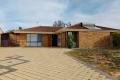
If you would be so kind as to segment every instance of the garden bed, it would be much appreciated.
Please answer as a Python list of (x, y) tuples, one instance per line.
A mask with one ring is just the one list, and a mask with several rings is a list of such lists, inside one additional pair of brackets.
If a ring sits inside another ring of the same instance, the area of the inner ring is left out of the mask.
[(101, 70), (108, 73), (110, 75), (116, 76), (116, 77), (120, 79), (120, 49), (75, 49), (70, 52), (69, 53), (70, 55), (85, 62), (86, 62), (95, 66)]

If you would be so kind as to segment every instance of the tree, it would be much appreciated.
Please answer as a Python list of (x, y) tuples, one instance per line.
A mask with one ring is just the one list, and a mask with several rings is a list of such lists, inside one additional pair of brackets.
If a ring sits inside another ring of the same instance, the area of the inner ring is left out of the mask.
[(69, 22), (65, 25), (69, 27), (70, 25), (71, 27), (71, 22)]
[(54, 27), (57, 27), (57, 22), (56, 20), (53, 24)]
[(12, 30), (5, 31), (8, 33), (14, 32), (15, 30), (16, 29), (12, 29)]
[(66, 23), (61, 20), (57, 20), (59, 21), (54, 21), (53, 26), (54, 27), (66, 27), (67, 25), (67, 27), (71, 26), (71, 22)]
[(55, 27), (65, 27), (66, 24), (64, 24), (66, 23), (60, 20), (56, 21), (53, 23), (54, 28)]
[(13, 32), (17, 30), (22, 30), (22, 27), (18, 27), (18, 29), (11, 29), (5, 32), (9, 33)]

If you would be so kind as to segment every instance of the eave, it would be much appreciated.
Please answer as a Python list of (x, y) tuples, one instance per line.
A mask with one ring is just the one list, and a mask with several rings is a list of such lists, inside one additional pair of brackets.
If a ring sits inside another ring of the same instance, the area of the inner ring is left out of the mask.
[(55, 34), (55, 32), (45, 32), (33, 31), (14, 31), (14, 33), (33, 33), (46, 34)]

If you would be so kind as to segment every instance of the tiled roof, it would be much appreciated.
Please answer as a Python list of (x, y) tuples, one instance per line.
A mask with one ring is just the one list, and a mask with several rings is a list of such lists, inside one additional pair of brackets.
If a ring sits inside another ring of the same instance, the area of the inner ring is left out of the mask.
[(24, 31), (32, 31), (45, 32), (54, 32), (62, 28), (63, 27), (58, 27), (46, 26), (36, 26), (38, 27), (34, 27), (21, 30)]
[(85, 27), (83, 27), (81, 23), (79, 23), (74, 25), (73, 25), (69, 27), (66, 28), (70, 29), (88, 29)]
[(73, 25), (69, 27), (60, 27), (46, 26), (38, 26), (30, 28), (19, 30), (17, 31), (30, 32), (49, 32), (47, 33), (51, 32), (55, 32), (60, 31), (58, 32), (62, 31), (66, 31), (69, 30), (67, 31), (75, 30), (77, 30), (75, 31), (82, 29), (80, 30), (86, 29), (84, 30), (88, 29), (86, 30), (93, 30), (91, 29), (96, 30), (118, 30), (116, 29), (105, 27), (94, 25), (90, 25), (92, 26), (86, 25), (88, 26), (81, 24), (83, 23), (79, 23), (74, 25)]
[[(81, 23), (79, 23), (74, 25), (73, 25), (69, 27), (66, 28), (70, 29), (90, 29), (86, 27)], [(100, 29), (103, 30), (118, 30), (116, 29), (111, 28), (100, 26), (94, 25), (95, 27)]]

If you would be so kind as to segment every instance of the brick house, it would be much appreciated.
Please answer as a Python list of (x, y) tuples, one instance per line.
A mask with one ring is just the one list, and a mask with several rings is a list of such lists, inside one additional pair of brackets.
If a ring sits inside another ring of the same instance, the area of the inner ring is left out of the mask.
[(65, 27), (60, 27), (44, 26), (38, 26), (30, 28), (19, 30), (13, 32), (6, 35), (9, 35), (9, 46), (13, 46), (30, 47), (68, 47), (68, 38), (69, 34), (73, 34), (74, 40), (74, 47), (79, 48), (107, 48), (111, 47), (111, 33), (114, 32), (118, 31), (120, 30), (104, 27), (91, 24), (87, 24), (79, 23), (71, 26)]

